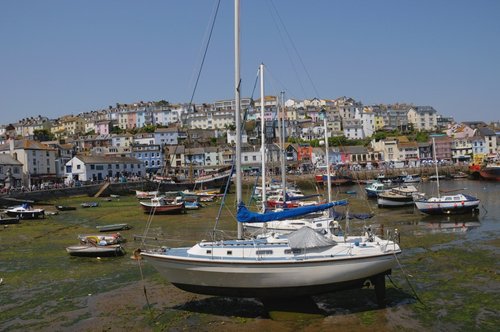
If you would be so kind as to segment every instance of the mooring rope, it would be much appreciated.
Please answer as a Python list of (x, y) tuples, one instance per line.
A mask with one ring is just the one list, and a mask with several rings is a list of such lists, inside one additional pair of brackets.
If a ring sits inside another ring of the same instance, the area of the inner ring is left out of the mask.
[[(148, 309), (150, 315), (152, 320), (154, 320), (154, 315), (151, 306), (148, 296), (143, 272), (141, 262), (141, 258), (139, 253), (137, 258), (135, 259), (137, 260), (140, 273), (141, 277), (141, 281), (143, 285), (143, 291), (147, 305)], [(134, 252), (134, 257), (135, 255), (136, 257), (136, 252)]]
[[(409, 279), (410, 274), (407, 274), (402, 265), (397, 257), (396, 253), (393, 253), (397, 263), (403, 273), (408, 284), (413, 293), (413, 298), (417, 300), (419, 302), (426, 307), (428, 307), (427, 306), (421, 299), (418, 295), (415, 289), (411, 283)], [(390, 276), (388, 276), (391, 282), (396, 288), (401, 290), (403, 288), (398, 287), (394, 282)]]

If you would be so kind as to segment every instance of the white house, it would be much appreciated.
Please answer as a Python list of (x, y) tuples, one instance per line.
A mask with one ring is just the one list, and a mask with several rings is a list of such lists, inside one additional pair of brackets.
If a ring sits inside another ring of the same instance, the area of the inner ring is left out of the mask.
[(93, 156), (77, 155), (67, 162), (65, 175), (67, 180), (80, 181), (99, 181), (108, 178), (134, 175), (141, 176), (145, 175), (144, 164), (136, 158), (111, 156)]
[(23, 165), (22, 174), (23, 172), (23, 185), (28, 186), (35, 184), (39, 184), (45, 181), (56, 180), (56, 150), (46, 145), (36, 141), (28, 140), (11, 140), (7, 143), (0, 146), (0, 153), (9, 154), (15, 159), (21, 162)]
[(365, 107), (362, 109), (356, 109), (355, 115), (355, 119), (359, 119), (363, 128), (364, 137), (371, 137), (375, 131), (375, 113), (370, 109), (372, 108)]
[(365, 135), (363, 129), (363, 125), (359, 119), (355, 119), (351, 120), (345, 120), (344, 123), (344, 136), (349, 139), (364, 139)]

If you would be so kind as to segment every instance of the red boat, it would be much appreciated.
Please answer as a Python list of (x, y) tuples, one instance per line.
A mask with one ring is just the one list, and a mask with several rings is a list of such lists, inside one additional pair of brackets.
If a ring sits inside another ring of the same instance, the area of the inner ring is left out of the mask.
[(496, 162), (498, 163), (492, 163), (488, 164), (479, 171), (480, 177), (486, 180), (499, 181), (500, 181), (500, 163)]
[(185, 205), (183, 201), (179, 201), (176, 199), (170, 200), (163, 197), (153, 197), (150, 202), (140, 202), (141, 206), (146, 213), (162, 214), (169, 213), (185, 213)]

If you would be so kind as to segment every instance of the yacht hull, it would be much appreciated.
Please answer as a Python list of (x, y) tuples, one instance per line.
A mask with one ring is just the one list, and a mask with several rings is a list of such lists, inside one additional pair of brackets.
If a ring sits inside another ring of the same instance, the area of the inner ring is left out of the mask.
[(381, 197), (379, 194), (377, 201), (378, 206), (381, 207), (395, 207), (406, 206), (410, 206), (414, 204), (413, 198), (411, 196), (409, 197), (391, 197), (389, 198), (385, 197)]
[(378, 275), (389, 273), (396, 262), (395, 254), (391, 253), (372, 257), (352, 258), (333, 258), (315, 262), (292, 260), (288, 262), (262, 262), (258, 260), (242, 262), (221, 261), (217, 259), (209, 260), (188, 260), (166, 255), (143, 253), (147, 260), (165, 277), (174, 285), (179, 288), (191, 292), (209, 295), (244, 297), (267, 297), (274, 298), (293, 297), (318, 294), (347, 288), (362, 287), (366, 280)]
[(459, 214), (463, 214), (472, 212), (474, 210), (478, 209), (480, 202), (479, 200), (466, 201), (460, 202), (446, 202), (442, 201), (438, 202), (429, 202), (425, 200), (422, 200), (414, 202), (418, 210), (423, 213), (433, 215)]

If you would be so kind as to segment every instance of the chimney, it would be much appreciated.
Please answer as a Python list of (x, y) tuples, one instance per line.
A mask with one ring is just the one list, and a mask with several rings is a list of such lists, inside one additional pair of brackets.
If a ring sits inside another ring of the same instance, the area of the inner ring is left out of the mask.
[[(11, 156), (14, 156), (14, 139), (10, 137), (9, 138), (9, 144), (10, 152)], [(17, 159), (16, 157), (15, 159)], [(16, 156), (17, 158), (17, 155)]]

